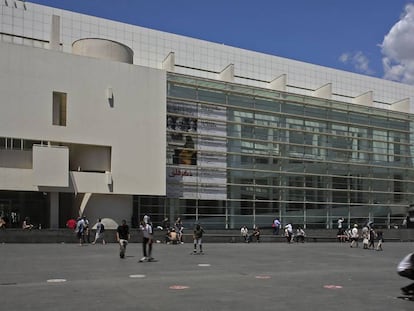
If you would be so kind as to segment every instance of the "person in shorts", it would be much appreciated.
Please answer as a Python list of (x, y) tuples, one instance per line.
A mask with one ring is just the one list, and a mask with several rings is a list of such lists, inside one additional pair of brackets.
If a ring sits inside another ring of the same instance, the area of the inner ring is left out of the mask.
[(122, 220), (121, 225), (117, 227), (116, 236), (117, 242), (119, 243), (120, 247), (120, 254), (119, 252), (120, 258), (125, 258), (125, 254), (127, 245), (130, 238), (129, 226), (126, 224), (126, 220)]
[(104, 245), (106, 244), (105, 240), (104, 235), (105, 228), (103, 223), (102, 222), (101, 218), (99, 218), (97, 223), (96, 228), (95, 238), (92, 244), (94, 244), (99, 240), (97, 239), (102, 239), (102, 244)]

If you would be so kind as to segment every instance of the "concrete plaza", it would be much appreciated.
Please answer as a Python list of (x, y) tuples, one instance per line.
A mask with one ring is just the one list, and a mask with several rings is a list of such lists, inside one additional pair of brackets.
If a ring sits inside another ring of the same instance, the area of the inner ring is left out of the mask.
[(155, 244), (153, 255), (159, 262), (147, 263), (137, 263), (142, 254), (141, 244), (133, 243), (128, 244), (126, 259), (119, 259), (117, 243), (80, 246), (76, 244), (0, 244), (0, 286), (2, 310), (146, 310), (337, 310), (413, 310), (414, 302), (397, 299), (401, 287), (408, 284), (409, 280), (399, 277), (396, 272), (396, 266), (403, 256), (414, 250), (414, 243), (384, 243), (384, 251), (380, 252), (349, 247), (349, 244), (323, 243), (286, 244), (282, 243), (204, 243), (205, 255), (191, 255), (192, 244), (175, 245)]

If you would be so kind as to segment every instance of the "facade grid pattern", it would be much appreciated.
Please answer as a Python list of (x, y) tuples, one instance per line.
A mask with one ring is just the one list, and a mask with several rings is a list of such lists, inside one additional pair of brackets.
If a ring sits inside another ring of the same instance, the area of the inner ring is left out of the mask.
[(203, 223), (214, 227), (237, 228), (244, 224), (268, 227), (274, 217), (310, 228), (315, 227), (332, 228), (338, 217), (346, 217), (351, 222), (370, 218), (381, 224), (388, 225), (405, 214), (405, 207), (412, 201), (414, 193), (414, 178), (413, 159), (411, 155), (411, 129), (414, 118), (408, 114), (291, 94), (173, 74), (168, 75), (167, 126), (167, 204), (179, 215), (193, 219), (200, 219)]

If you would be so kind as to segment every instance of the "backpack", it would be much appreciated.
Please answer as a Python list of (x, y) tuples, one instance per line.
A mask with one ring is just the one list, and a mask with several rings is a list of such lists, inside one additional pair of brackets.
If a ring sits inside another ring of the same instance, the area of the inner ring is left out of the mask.
[(102, 234), (105, 230), (104, 224), (102, 223), (101, 222), (100, 231)]

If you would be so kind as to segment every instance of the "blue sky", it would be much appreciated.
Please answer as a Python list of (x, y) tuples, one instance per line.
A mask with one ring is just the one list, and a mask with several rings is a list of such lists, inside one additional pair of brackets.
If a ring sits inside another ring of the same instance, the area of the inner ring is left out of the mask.
[(187, 0), (33, 0), (28, 1), (159, 30), (288, 58), (329, 67), (397, 81), (414, 85), (414, 0), (255, 0), (211, 0), (205, 1)]

